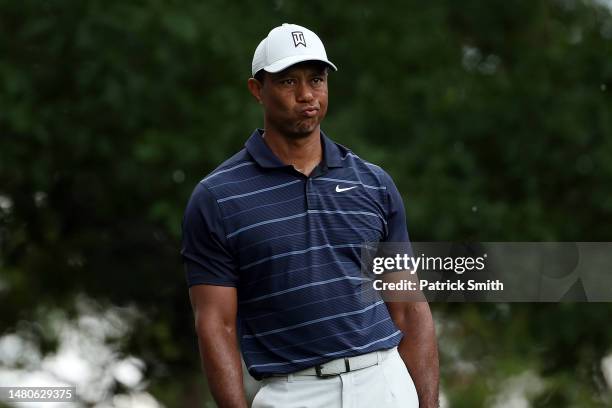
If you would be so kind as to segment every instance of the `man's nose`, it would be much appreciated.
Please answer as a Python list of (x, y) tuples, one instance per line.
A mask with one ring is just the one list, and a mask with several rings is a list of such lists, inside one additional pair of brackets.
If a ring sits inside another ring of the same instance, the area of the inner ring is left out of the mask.
[(310, 86), (306, 83), (301, 82), (298, 87), (296, 96), (298, 101), (303, 102), (301, 101), (306, 102), (310, 101), (314, 98), (312, 90)]

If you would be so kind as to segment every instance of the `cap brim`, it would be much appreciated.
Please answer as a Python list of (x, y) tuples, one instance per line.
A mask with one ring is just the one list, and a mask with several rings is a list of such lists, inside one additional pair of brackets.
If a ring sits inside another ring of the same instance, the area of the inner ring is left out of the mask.
[(337, 71), (337, 67), (327, 59), (323, 59), (317, 56), (304, 54), (305, 55), (296, 55), (285, 58), (278, 61), (263, 68), (267, 72), (272, 73), (276, 73), (281, 71), (291, 66), (301, 62), (310, 61), (319, 61), (327, 64), (335, 71)]

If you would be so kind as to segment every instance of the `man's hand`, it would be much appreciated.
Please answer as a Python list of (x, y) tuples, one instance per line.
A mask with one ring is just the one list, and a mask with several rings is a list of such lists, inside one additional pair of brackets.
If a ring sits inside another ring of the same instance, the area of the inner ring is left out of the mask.
[(237, 294), (236, 288), (210, 285), (197, 285), (190, 288), (190, 297), (195, 319), (195, 326), (197, 334), (203, 370), (205, 371), (210, 389), (217, 404), (220, 408), (247, 408), (243, 385), (242, 368), (236, 332)]
[(424, 301), (418, 302), (411, 302), (387, 301), (386, 305), (393, 320), (397, 327), (403, 332), (404, 336), (398, 347), (399, 352), (415, 384), (419, 400), (419, 408), (438, 408), (439, 380), (439, 369), (438, 352), (435, 333), (435, 329), (428, 303)]

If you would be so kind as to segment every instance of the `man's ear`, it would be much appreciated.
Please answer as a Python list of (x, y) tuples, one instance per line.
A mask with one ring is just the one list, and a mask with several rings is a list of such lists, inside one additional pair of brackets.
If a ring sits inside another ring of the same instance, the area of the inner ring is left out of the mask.
[(262, 104), (262, 95), (261, 97), (262, 89), (263, 85), (257, 79), (253, 78), (249, 78), (247, 84), (249, 90), (258, 103)]

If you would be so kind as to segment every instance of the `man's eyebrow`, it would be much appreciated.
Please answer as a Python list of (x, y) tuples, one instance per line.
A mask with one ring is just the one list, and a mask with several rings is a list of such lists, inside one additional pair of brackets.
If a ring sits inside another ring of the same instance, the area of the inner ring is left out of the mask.
[(286, 79), (290, 77), (290, 75), (286, 73), (280, 74), (281, 73), (277, 73), (272, 76), (271, 77), (270, 79), (274, 81), (277, 81)]

